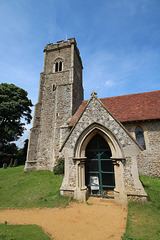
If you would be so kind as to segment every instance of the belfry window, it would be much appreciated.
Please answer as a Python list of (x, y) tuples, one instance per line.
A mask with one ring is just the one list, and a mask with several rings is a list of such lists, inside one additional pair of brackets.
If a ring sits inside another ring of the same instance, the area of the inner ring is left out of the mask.
[(56, 62), (55, 67), (55, 72), (58, 72), (58, 62)]
[(135, 130), (136, 139), (137, 141), (145, 151), (146, 148), (145, 139), (144, 137), (144, 133), (143, 129), (139, 126), (137, 126)]
[(55, 72), (59, 72), (63, 70), (62, 69), (63, 64), (61, 60), (57, 60), (55, 63)]
[(62, 62), (60, 60), (59, 65), (59, 71), (62, 71)]

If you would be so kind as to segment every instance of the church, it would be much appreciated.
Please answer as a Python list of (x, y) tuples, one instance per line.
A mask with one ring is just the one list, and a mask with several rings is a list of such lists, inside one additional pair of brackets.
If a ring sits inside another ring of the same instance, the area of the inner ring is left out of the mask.
[(117, 202), (122, 204), (132, 200), (145, 200), (147, 195), (139, 179), (139, 174), (151, 176), (160, 177), (160, 91), (156, 91), (112, 97), (108, 97), (99, 99), (96, 92), (93, 91), (89, 100), (83, 100), (83, 87), (82, 76), (83, 66), (78, 47), (75, 39), (71, 38), (66, 41), (60, 41), (55, 44), (47, 44), (44, 50), (44, 60), (43, 71), (40, 75), (38, 102), (35, 106), (33, 125), (30, 131), (30, 135), (25, 171), (46, 170), (52, 171), (59, 159), (64, 159), (65, 167), (65, 171), (60, 193), (65, 196), (71, 196), (80, 201), (84, 201), (90, 196), (113, 198)]

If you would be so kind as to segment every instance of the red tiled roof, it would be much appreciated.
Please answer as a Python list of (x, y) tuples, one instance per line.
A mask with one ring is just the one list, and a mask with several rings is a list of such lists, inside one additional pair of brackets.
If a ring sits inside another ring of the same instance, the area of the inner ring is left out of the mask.
[[(102, 98), (100, 100), (109, 111), (121, 122), (134, 121), (147, 120), (156, 119), (160, 119), (160, 91), (151, 91), (153, 92), (149, 92), (134, 94), (119, 96), (114, 97)], [(74, 126), (81, 114), (87, 104), (88, 101), (83, 101), (79, 108), (73, 116), (71, 121), (70, 126)]]

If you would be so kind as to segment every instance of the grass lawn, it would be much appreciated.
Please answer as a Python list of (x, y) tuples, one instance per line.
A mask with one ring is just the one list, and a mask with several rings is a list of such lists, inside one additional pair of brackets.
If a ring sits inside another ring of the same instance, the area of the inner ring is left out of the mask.
[(58, 175), (54, 175), (51, 171), (39, 171), (24, 173), (24, 166), (18, 166), (20, 167), (15, 167), (4, 169), (0, 168), (0, 209), (9, 208), (17, 208), (40, 207), (65, 207), (69, 203), (70, 199), (67, 197), (62, 197), (60, 194), (60, 188), (62, 181), (63, 177)]
[(122, 239), (125, 240), (159, 240), (160, 238), (160, 178), (152, 178), (145, 176), (141, 176), (141, 180), (146, 191), (148, 195), (148, 202), (144, 203), (140, 202), (130, 202), (128, 206), (128, 213), (127, 226), (126, 233)]
[(44, 233), (41, 228), (35, 225), (12, 225), (0, 224), (0, 240), (35, 240), (51, 240), (51, 238)]
[[(0, 209), (9, 208), (16, 208), (39, 207), (65, 207), (69, 203), (70, 199), (67, 197), (62, 197), (59, 190), (62, 182), (62, 176), (55, 175), (51, 172), (47, 171), (38, 171), (34, 172), (24, 173), (24, 166), (14, 168), (0, 169)], [(122, 238), (124, 240), (160, 240), (160, 179), (156, 178), (152, 178), (145, 176), (141, 176), (141, 180), (146, 191), (148, 195), (148, 202), (130, 202), (128, 206), (128, 214), (127, 227), (126, 232)], [(26, 239), (35, 240), (45, 240), (50, 239), (39, 227), (34, 225), (20, 226), (9, 226), (6, 224), (0, 224), (0, 239), (7, 240), (17, 240), (21, 239), (28, 240)]]

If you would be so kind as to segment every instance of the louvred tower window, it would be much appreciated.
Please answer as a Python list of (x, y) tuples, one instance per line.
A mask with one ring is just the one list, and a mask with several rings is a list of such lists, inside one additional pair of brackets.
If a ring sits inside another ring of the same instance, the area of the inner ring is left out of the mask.
[(62, 59), (57, 59), (55, 62), (54, 66), (55, 70), (55, 72), (59, 72), (63, 70), (63, 63)]

